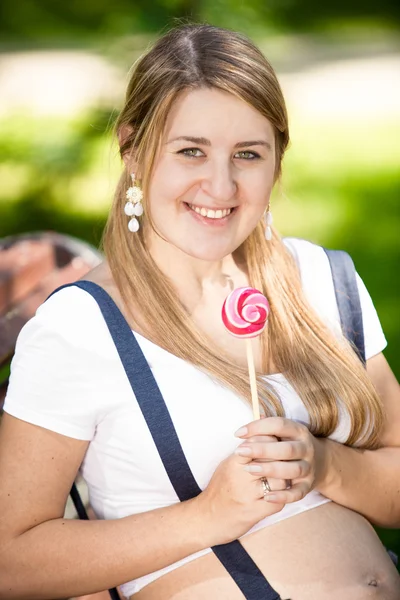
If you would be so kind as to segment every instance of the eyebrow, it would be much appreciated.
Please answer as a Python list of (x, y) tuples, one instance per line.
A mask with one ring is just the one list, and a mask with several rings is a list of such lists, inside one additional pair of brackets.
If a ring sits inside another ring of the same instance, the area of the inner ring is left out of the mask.
[[(185, 141), (200, 145), (211, 146), (211, 141), (203, 137), (183, 136), (178, 137), (171, 140), (167, 141), (167, 145), (168, 144), (178, 141)], [(253, 140), (249, 141), (238, 142), (234, 146), (234, 148), (243, 148), (253, 146), (263, 146), (270, 150), (271, 150), (271, 144), (265, 140)]]

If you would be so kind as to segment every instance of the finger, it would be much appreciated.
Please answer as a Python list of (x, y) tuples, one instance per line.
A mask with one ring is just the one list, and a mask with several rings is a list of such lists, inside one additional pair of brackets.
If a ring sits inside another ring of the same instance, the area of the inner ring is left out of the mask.
[(308, 494), (310, 490), (310, 485), (306, 482), (302, 481), (300, 482), (292, 483), (292, 486), (289, 490), (281, 491), (274, 490), (269, 493), (265, 494), (264, 499), (269, 502), (280, 504), (285, 504), (300, 501)]
[(255, 436), (246, 439), (246, 442), (255, 443), (261, 443), (265, 442), (266, 443), (273, 442), (277, 442), (278, 438), (275, 436), (263, 435), (259, 435), (261, 436)]
[(306, 461), (301, 460), (299, 461), (292, 461), (288, 462), (284, 461), (275, 462), (255, 462), (247, 463), (243, 468), (248, 472), (258, 477), (272, 478), (286, 480), (293, 480), (305, 478), (309, 475), (311, 469), (310, 464)]
[(234, 433), (238, 437), (247, 439), (253, 436), (262, 435), (272, 435), (281, 438), (302, 438), (309, 433), (307, 427), (301, 423), (293, 420), (281, 417), (269, 417), (257, 420), (249, 423)]
[(242, 456), (250, 456), (254, 459), (275, 460), (296, 460), (303, 459), (307, 452), (307, 449), (305, 443), (301, 441), (291, 440), (292, 441), (287, 441), (263, 443), (256, 443), (247, 441), (243, 444), (239, 445), (235, 452)]
[(287, 484), (287, 480), (284, 479), (266, 478), (270, 487), (271, 491), (282, 491), (286, 490), (288, 486)]
[(248, 453), (242, 451), (240, 452), (239, 453), (237, 448), (234, 453), (231, 455), (230, 459), (234, 460), (238, 465), (246, 465), (252, 461), (252, 456)]

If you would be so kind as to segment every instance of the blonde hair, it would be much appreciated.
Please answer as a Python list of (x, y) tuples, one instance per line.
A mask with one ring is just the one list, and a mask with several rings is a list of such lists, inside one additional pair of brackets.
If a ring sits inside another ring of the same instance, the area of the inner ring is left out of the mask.
[[(261, 337), (263, 371), (257, 375), (260, 401), (266, 415), (284, 415), (282, 404), (274, 389), (261, 374), (268, 372), (271, 357), (276, 368), (283, 373), (303, 401), (310, 415), (310, 429), (315, 435), (326, 437), (333, 433), (339, 422), (339, 399), (349, 413), (351, 426), (346, 444), (367, 448), (378, 448), (383, 421), (383, 410), (379, 397), (350, 344), (345, 340), (337, 339), (308, 304), (302, 291), (299, 273), (293, 258), (275, 230), (271, 242), (265, 240), (263, 226), (260, 222), (237, 251), (242, 253), (247, 264), (250, 285), (260, 290), (270, 300), (271, 312), (267, 328)], [(233, 94), (258, 110), (274, 126), (276, 142), (276, 178), (280, 176), (282, 159), (289, 141), (288, 122), (284, 99), (273, 69), (257, 47), (242, 34), (207, 25), (188, 25), (169, 30), (135, 65), (127, 91), (126, 102), (116, 123), (116, 131), (128, 131), (121, 145), (121, 154), (134, 151), (137, 164), (147, 166), (142, 171), (142, 186), (144, 194), (144, 223), (152, 222), (146, 202), (146, 192), (169, 112), (176, 99), (184, 90), (208, 87), (225, 91)], [(130, 183), (129, 173), (125, 170), (121, 177), (103, 236), (104, 249), (115, 282), (130, 315), (153, 342), (204, 371), (251, 403), (247, 369), (240, 367), (224, 356), (194, 324), (167, 276), (158, 268), (146, 247), (142, 227), (136, 235), (129, 231), (123, 209), (126, 191)], [(134, 307), (145, 307), (145, 320), (142, 313), (135, 314)]]

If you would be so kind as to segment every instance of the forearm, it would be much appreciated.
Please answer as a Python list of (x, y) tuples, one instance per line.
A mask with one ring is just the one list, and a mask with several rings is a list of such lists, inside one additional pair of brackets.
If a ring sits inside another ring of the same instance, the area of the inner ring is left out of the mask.
[(351, 448), (327, 439), (319, 439), (326, 457), (325, 475), (322, 483), (317, 485), (317, 489), (323, 494), (337, 503), (347, 507), (363, 515), (373, 524), (384, 527), (400, 527), (400, 448), (382, 448), (374, 451)]
[(1, 543), (0, 568), (0, 599), (45, 600), (78, 596), (97, 592), (139, 577), (162, 568), (208, 546), (205, 528), (198, 511), (195, 499), (168, 507), (116, 520), (104, 521), (79, 521), (59, 519), (41, 524), (5, 544)]

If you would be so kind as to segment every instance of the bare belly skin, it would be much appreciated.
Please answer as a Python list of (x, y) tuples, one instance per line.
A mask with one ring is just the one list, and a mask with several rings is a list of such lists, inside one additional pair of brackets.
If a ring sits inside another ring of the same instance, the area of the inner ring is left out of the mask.
[[(400, 577), (371, 525), (359, 514), (331, 502), (289, 518), (242, 538), (242, 544), (283, 600), (400, 600)], [(219, 562), (213, 553), (209, 553), (161, 577), (132, 596), (130, 600), (242, 600), (244, 596)]]

